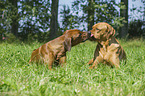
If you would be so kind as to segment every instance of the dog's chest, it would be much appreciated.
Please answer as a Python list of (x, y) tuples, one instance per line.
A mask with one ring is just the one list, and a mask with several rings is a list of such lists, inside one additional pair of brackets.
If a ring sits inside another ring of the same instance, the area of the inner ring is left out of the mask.
[(103, 46), (101, 49), (100, 47), (99, 55), (103, 58), (104, 58), (106, 53), (108, 52), (106, 51), (107, 49), (106, 50)]
[(117, 55), (118, 47), (119, 46), (110, 45), (112, 46), (102, 46), (100, 49), (99, 54), (102, 58), (107, 59), (108, 59), (114, 55)]
[(65, 51), (63, 45), (56, 45), (54, 51), (54, 52), (57, 56), (58, 53), (63, 53)]

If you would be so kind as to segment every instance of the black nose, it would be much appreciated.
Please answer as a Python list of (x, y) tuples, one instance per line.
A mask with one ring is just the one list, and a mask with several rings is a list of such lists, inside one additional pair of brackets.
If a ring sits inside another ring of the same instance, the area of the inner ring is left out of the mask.
[(87, 32), (90, 37), (91, 33), (90, 30), (89, 32), (88, 30)]

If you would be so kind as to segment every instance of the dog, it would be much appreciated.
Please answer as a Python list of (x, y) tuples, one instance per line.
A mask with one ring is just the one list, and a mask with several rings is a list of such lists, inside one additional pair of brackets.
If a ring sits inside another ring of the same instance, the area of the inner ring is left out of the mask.
[(34, 62), (44, 64), (46, 66), (48, 66), (48, 69), (52, 69), (52, 66), (54, 62), (56, 62), (62, 66), (63, 66), (64, 63), (66, 63), (66, 52), (71, 50), (71, 46), (72, 47), (80, 43), (85, 41), (90, 37), (90, 33), (79, 31), (81, 30), (75, 29), (71, 29), (73, 30), (68, 30), (64, 32), (64, 34), (57, 38), (53, 40), (48, 42), (41, 46), (37, 49), (35, 49), (32, 53), (31, 58), (29, 62), (29, 63)]
[(126, 54), (125, 52), (117, 40), (114, 35), (115, 35), (115, 30), (112, 26), (105, 22), (102, 22), (98, 23), (94, 25), (93, 26), (91, 31), (90, 29), (91, 34), (93, 34), (92, 38), (89, 39), (92, 41), (96, 41), (98, 42), (98, 46), (97, 44), (94, 54), (94, 58), (89, 61), (88, 63), (89, 65), (91, 64), (93, 65), (88, 68), (90, 69), (97, 68), (97, 66), (99, 63), (103, 63), (109, 65), (109, 66), (119, 68), (120, 66), (120, 61), (124, 60), (125, 62), (126, 60)]

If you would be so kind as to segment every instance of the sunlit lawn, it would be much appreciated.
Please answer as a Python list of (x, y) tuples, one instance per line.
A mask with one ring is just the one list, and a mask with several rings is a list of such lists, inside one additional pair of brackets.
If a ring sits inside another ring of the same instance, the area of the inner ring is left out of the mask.
[(51, 71), (42, 65), (37, 66), (36, 64), (29, 65), (28, 62), (30, 58), (31, 54), (34, 49), (39, 47), (42, 43), (35, 42), (31, 44), (20, 43), (16, 44), (1, 43), (0, 46), (0, 96), (7, 95), (11, 95), (22, 96), (26, 95), (31, 96), (29, 95), (36, 96), (114, 96), (131, 96), (129, 95), (136, 96), (145, 96), (145, 42), (143, 39), (139, 40), (140, 39), (130, 40), (127, 41), (123, 40), (119, 40), (127, 55), (127, 61), (126, 65), (122, 63), (120, 69), (113, 68), (100, 64), (98, 68), (93, 70), (88, 69), (89, 65), (86, 63), (93, 57), (93, 53), (97, 44), (93, 42), (88, 41), (80, 44), (72, 48), (70, 52), (67, 52), (67, 67), (59, 67), (61, 66), (54, 67), (55, 71)]

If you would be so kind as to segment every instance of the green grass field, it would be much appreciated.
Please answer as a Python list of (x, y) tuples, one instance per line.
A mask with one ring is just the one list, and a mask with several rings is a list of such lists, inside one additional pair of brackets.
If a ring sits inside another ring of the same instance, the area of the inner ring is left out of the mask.
[(54, 71), (51, 71), (42, 65), (37, 66), (36, 64), (29, 65), (28, 62), (30, 58), (31, 54), (34, 49), (39, 47), (42, 43), (35, 42), (31, 44), (26, 44), (22, 43), (16, 44), (1, 43), (0, 46), (0, 96), (10, 95), (11, 96), (15, 95), (16, 96), (54, 96), (145, 96), (145, 41), (142, 39), (137, 39), (133, 40), (129, 40), (127, 41), (123, 40), (119, 40), (127, 55), (127, 64), (122, 63), (119, 69), (114, 68), (110, 68), (110, 67), (106, 65), (100, 64), (97, 69), (90, 70), (87, 63), (93, 56), (94, 51), (97, 43), (92, 42), (88, 41), (80, 44), (72, 48), (70, 52), (67, 52), (67, 66), (65, 67), (56, 66)]

